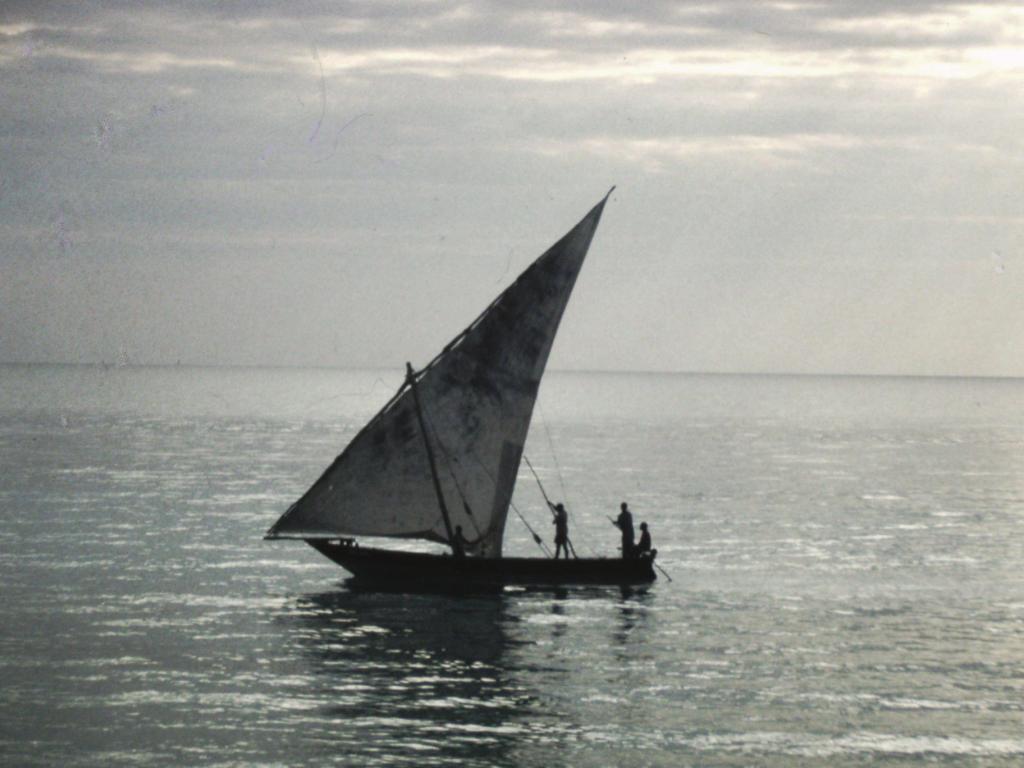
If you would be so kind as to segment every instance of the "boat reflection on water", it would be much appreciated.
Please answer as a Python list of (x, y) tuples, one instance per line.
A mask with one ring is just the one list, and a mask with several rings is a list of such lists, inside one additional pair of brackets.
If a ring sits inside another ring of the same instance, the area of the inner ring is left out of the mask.
[(653, 598), (649, 590), (624, 587), (621, 590), (622, 601), (617, 605), (618, 619), (616, 630), (613, 634), (613, 639), (618, 646), (632, 654), (643, 649), (635, 643), (637, 638), (643, 636), (649, 628), (650, 613), (648, 609)]
[(331, 735), (324, 740), (334, 750), (343, 750), (360, 764), (418, 758), (427, 762), (486, 758), (501, 761), (514, 746), (520, 733), (514, 721), (531, 707), (530, 694), (509, 675), (508, 651), (519, 643), (507, 630), (514, 621), (504, 595), (457, 596), (366, 591), (349, 588), (299, 598), (294, 615), (300, 622), (299, 644), (311, 660), (323, 707), (319, 715), (329, 722)]
[(283, 620), (293, 625), (291, 634), (310, 663), (318, 708), (314, 730), (325, 754), (338, 755), (340, 749), (362, 765), (380, 760), (479, 761), (483, 764), (527, 764), (562, 754), (561, 741), (576, 739), (587, 727), (586, 709), (579, 692), (598, 683), (597, 678), (621, 678), (629, 646), (645, 641), (640, 635), (652, 596), (646, 589), (610, 588), (522, 590), (475, 596), (361, 590), (349, 582), (333, 591), (299, 597)]

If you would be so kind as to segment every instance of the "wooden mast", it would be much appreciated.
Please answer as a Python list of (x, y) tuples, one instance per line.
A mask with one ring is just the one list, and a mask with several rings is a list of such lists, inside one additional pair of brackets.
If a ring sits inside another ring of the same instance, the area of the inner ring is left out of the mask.
[(407, 382), (411, 388), (416, 409), (418, 420), (423, 438), (431, 472), (433, 484), (445, 526), (449, 544), (452, 548), (454, 554), (459, 554), (459, 550), (456, 545), (454, 532), (439, 480), (435, 458), (428, 436), (417, 387), (416, 377), (411, 363), (407, 362)]

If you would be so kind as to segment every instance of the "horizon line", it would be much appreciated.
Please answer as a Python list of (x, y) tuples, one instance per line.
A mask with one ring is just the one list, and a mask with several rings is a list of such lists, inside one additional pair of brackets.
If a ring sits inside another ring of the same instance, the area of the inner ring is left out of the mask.
[[(1024, 379), (1024, 375), (1001, 374), (846, 372), (827, 371), (823, 372), (755, 370), (750, 371), (704, 370), (631, 369), (576, 368), (550, 368), (545, 372), (564, 374), (699, 376), (772, 377), (814, 378), (874, 378), (1019, 380)], [(245, 363), (146, 362), (111, 363), (104, 361), (89, 362), (77, 361), (33, 361), (1, 360), (0, 366), (101, 368), (106, 370), (199, 368), (214, 369), (317, 370), (324, 371), (387, 371), (393, 369), (399, 372), (405, 370), (399, 365), (353, 365)]]

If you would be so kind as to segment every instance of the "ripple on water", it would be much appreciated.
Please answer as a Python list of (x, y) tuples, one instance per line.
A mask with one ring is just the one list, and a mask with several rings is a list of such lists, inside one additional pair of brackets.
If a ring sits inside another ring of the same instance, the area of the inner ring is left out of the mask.
[[(575, 406), (549, 423), (570, 500), (576, 545), (613, 555), (616, 541), (605, 515), (623, 496), (653, 528), (661, 562), (674, 576), (647, 590), (509, 590), (505, 595), (471, 600), (365, 592), (345, 582), (345, 573), (306, 547), (269, 544), (260, 538), (273, 519), (313, 481), (364, 420), (326, 406), (318, 424), (291, 410), (275, 422), (262, 399), (249, 416), (123, 414), (119, 405), (99, 416), (0, 419), (0, 582), (4, 587), (0, 658), (0, 762), (12, 765), (551, 765), (909, 766), (937, 763), (1005, 768), (1024, 764), (1020, 727), (1024, 701), (1024, 510), (1020, 419), (1008, 421), (1021, 394), (985, 393), (1004, 406), (990, 423), (955, 427), (900, 410), (881, 417), (876, 407), (818, 412), (781, 394), (811, 383), (779, 383), (772, 397), (791, 406), (791, 418), (758, 412), (764, 391), (735, 380), (668, 379), (672, 407), (657, 407), (658, 419), (602, 421)], [(964, 383), (923, 383), (912, 386), (956, 409)], [(529, 518), (547, 524), (534, 485), (519, 484), (515, 502)], [(288, 397), (304, 386), (301, 375), (245, 372), (225, 375), (240, 392), (250, 378), (286, 376)], [(744, 396), (708, 413), (699, 403), (732, 388)], [(615, 404), (633, 401), (648, 385), (631, 378)], [(832, 402), (847, 402), (843, 383), (817, 382)], [(534, 431), (527, 453), (549, 455), (545, 431)], [(532, 548), (530, 536), (512, 519), (507, 539)]]

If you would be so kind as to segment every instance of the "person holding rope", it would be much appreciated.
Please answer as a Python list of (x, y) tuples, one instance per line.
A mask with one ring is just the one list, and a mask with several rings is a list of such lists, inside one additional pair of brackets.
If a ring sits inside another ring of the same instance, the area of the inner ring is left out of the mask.
[(554, 559), (559, 559), (560, 553), (564, 551), (565, 558), (569, 559), (568, 515), (564, 506), (561, 502), (552, 505), (549, 501), (548, 503), (554, 515), (553, 523), (555, 526), (555, 542), (556, 546)]
[[(568, 535), (568, 516), (562, 503), (555, 504), (551, 502), (535, 470), (529, 460), (524, 456), (523, 458), (537, 482), (544, 499), (553, 514), (553, 523), (556, 527), (556, 551), (554, 557), (558, 558), (560, 549), (564, 550), (566, 559), (578, 557), (572, 542)], [(535, 540), (540, 544), (539, 538), (535, 536)]]

